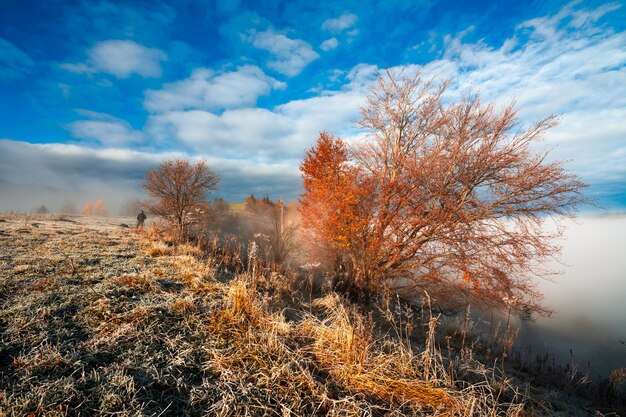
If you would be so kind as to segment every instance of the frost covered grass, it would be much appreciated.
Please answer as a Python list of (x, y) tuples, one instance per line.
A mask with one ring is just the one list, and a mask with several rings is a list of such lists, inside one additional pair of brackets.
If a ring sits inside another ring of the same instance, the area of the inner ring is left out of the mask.
[(567, 398), (565, 392), (535, 387), (520, 376), (484, 364), (472, 350), (480, 345), (461, 328), (441, 330), (442, 320), (428, 309), (419, 311), (398, 299), (377, 297), (366, 304), (358, 304), (330, 291), (307, 287), (310, 281), (255, 265), (245, 267), (236, 250), (227, 250), (220, 260), (191, 244), (177, 245), (159, 239), (159, 233), (149, 229), (141, 233), (120, 225), (120, 219), (76, 217), (63, 221), (58, 218), (27, 219), (4, 217), (0, 232), (0, 416), (130, 415), (163, 416), (307, 416), (314, 415), (345, 416), (553, 416), (586, 415), (588, 409)]

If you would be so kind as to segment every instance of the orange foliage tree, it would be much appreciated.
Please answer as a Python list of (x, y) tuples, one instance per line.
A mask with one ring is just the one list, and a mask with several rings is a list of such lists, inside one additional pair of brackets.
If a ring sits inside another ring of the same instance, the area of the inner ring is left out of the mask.
[(324, 132), (320, 134), (315, 146), (308, 151), (300, 167), (303, 177), (304, 193), (299, 200), (303, 228), (313, 232), (311, 236), (317, 244), (317, 248), (332, 261), (335, 266), (340, 266), (350, 271), (359, 271), (356, 275), (349, 273), (346, 278), (358, 281), (357, 286), (363, 287), (370, 286), (367, 281), (370, 276), (365, 273), (366, 268), (363, 264), (368, 259), (371, 244), (363, 233), (368, 233), (368, 224), (371, 220), (369, 180), (361, 175), (359, 169), (349, 163), (349, 152), (346, 145), (342, 140)]
[(388, 72), (379, 78), (361, 112), (360, 126), (369, 132), (369, 136), (349, 150), (343, 141), (325, 133), (320, 134), (317, 142), (307, 153), (300, 167), (304, 184), (301, 207), (303, 225), (315, 240), (348, 265), (353, 272), (353, 282), (358, 288), (378, 290), (390, 285), (410, 291), (427, 290), (441, 300), (462, 302), (470, 296), (489, 306), (510, 306), (520, 311), (544, 311), (539, 302), (541, 297), (528, 277), (531, 273), (548, 273), (537, 269), (537, 263), (559, 252), (553, 241), (563, 232), (561, 226), (548, 230), (543, 224), (549, 219), (556, 221), (564, 215), (573, 215), (577, 206), (587, 201), (581, 193), (585, 186), (578, 177), (566, 172), (560, 162), (548, 162), (545, 152), (537, 153), (530, 147), (557, 121), (551, 116), (530, 126), (522, 127), (512, 105), (497, 111), (492, 104), (483, 105), (477, 97), (465, 97), (456, 103), (448, 103), (443, 97), (447, 85), (423, 80), (420, 75), (410, 76)]
[(148, 171), (142, 186), (152, 199), (143, 203), (150, 212), (161, 216), (176, 225), (183, 237), (185, 229), (194, 219), (198, 219), (204, 214), (208, 213), (209, 205), (207, 198), (208, 192), (218, 189), (219, 177), (203, 160), (193, 164), (184, 159), (164, 160), (156, 169)]
[(93, 214), (93, 208), (92, 204), (88, 202), (89, 203), (86, 203), (81, 212), (82, 215), (87, 216), (92, 216)]
[(93, 214), (97, 216), (107, 216), (109, 215), (109, 211), (106, 207), (104, 200), (100, 199), (96, 201), (93, 211)]

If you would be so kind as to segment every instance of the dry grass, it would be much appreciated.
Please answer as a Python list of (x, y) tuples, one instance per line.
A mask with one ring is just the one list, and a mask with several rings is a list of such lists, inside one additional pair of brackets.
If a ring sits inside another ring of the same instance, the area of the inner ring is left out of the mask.
[[(0, 416), (56, 415), (123, 416), (312, 416), (531, 416), (584, 415), (581, 407), (560, 411), (536, 389), (532, 395), (521, 388), (523, 383), (479, 362), (472, 354), (459, 355), (453, 347), (444, 355), (437, 339), (438, 318), (413, 314), (405, 306), (396, 310), (374, 300), (375, 309), (354, 304), (336, 294), (314, 295), (307, 289), (303, 295), (292, 289), (293, 275), (286, 279), (275, 272), (251, 269), (255, 274), (229, 272), (225, 266), (239, 263), (207, 258), (195, 245), (173, 246), (156, 240), (160, 235), (155, 231), (136, 232), (119, 226), (119, 220), (74, 218), (74, 222), (40, 220), (26, 232), (23, 218), (2, 222), (0, 268)], [(615, 384), (623, 383), (623, 373), (615, 373)]]
[(148, 256), (155, 257), (170, 255), (172, 251), (171, 247), (160, 241), (151, 241), (145, 250), (145, 251)]
[(418, 411), (435, 412), (436, 415), (448, 416), (456, 415), (460, 404), (451, 391), (441, 388), (446, 383), (437, 381), (427, 381), (421, 371), (420, 361), (402, 346), (391, 343), (392, 351), (383, 352), (375, 348), (376, 343), (373, 333), (373, 323), (360, 316), (356, 310), (347, 310), (343, 303), (339, 302), (336, 295), (329, 295), (331, 302), (322, 303), (333, 306), (328, 311), (326, 319), (320, 320), (310, 315), (302, 323), (302, 332), (313, 339), (312, 352), (321, 365), (334, 378), (342, 383), (350, 392), (357, 393), (362, 392), (388, 403), (400, 406), (412, 406)]

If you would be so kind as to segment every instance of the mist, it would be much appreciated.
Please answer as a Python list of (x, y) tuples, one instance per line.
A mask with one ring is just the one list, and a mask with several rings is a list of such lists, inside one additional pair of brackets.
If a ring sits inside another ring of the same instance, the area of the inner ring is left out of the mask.
[(561, 256), (547, 265), (551, 270), (563, 272), (552, 281), (541, 280), (539, 288), (545, 296), (544, 305), (556, 311), (551, 317), (542, 317), (533, 322), (520, 322), (520, 334), (516, 346), (522, 350), (530, 345), (534, 353), (551, 352), (560, 362), (569, 363), (573, 360), (583, 374), (589, 366), (589, 375), (606, 377), (613, 368), (626, 367), (626, 214), (617, 215), (585, 216), (568, 221)]
[(24, 184), (0, 179), (0, 213), (19, 212), (26, 213), (35, 212), (39, 207), (45, 206), (50, 213), (59, 212), (66, 203), (71, 203), (79, 212), (87, 202), (93, 204), (98, 200), (103, 200), (108, 210), (111, 215), (119, 215), (128, 205), (129, 201), (145, 198), (144, 194), (137, 183), (129, 181), (116, 181), (106, 182), (90, 180), (84, 180), (79, 186), (62, 184), (53, 186), (37, 184)]

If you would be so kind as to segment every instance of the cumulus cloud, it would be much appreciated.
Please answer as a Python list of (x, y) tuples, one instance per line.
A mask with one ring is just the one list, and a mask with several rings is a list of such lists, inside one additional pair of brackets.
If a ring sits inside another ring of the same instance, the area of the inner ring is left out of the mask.
[(191, 149), (240, 159), (251, 158), (257, 159), (263, 156), (286, 151), (281, 147), (280, 138), (290, 131), (290, 121), (268, 110), (253, 108), (228, 110), (219, 115), (201, 110), (169, 112), (151, 117), (148, 128), (151, 136), (161, 140), (172, 138)]
[(337, 48), (339, 44), (338, 40), (334, 37), (326, 40), (320, 45), (320, 49), (324, 51), (328, 51)]
[(166, 84), (161, 90), (147, 90), (144, 106), (150, 112), (161, 112), (177, 110), (196, 109), (216, 110), (241, 107), (254, 106), (259, 96), (268, 95), (272, 89), (286, 89), (286, 84), (266, 75), (260, 68), (250, 65), (238, 67), (235, 71), (222, 72), (218, 73), (210, 69), (202, 68), (195, 69), (189, 78), (177, 82)]
[(0, 78), (17, 78), (25, 76), (33, 69), (35, 65), (32, 59), (27, 54), (10, 42), (4, 39), (0, 38)]
[(351, 13), (345, 12), (340, 16), (336, 18), (329, 18), (324, 21), (322, 25), (322, 29), (328, 31), (332, 33), (341, 33), (347, 29), (352, 27), (357, 23), (358, 17)]
[(364, 98), (363, 91), (352, 89), (329, 93), (308, 99), (294, 100), (271, 109), (250, 108), (227, 110), (218, 115), (210, 112), (201, 110), (168, 112), (151, 116), (148, 122), (148, 135), (160, 141), (173, 140), (196, 152), (207, 152), (232, 158), (262, 161), (300, 160), (305, 151), (315, 140), (320, 131), (326, 130), (343, 135), (352, 135), (358, 115), (358, 108)]
[(144, 137), (142, 132), (134, 129), (127, 121), (105, 114), (85, 111), (81, 114), (91, 118), (88, 120), (82, 120), (70, 123), (67, 127), (73, 137), (88, 141), (92, 141), (104, 145), (111, 146), (134, 145), (143, 141)]
[(267, 66), (286, 76), (293, 76), (297, 75), (311, 62), (319, 58), (319, 54), (313, 50), (310, 44), (300, 39), (292, 39), (283, 34), (269, 28), (267, 31), (259, 32), (252, 32), (246, 39), (257, 48), (268, 51), (273, 57), (267, 64)]
[(143, 77), (160, 77), (162, 73), (160, 62), (167, 59), (166, 54), (161, 50), (152, 48), (148, 48), (132, 41), (126, 40), (106, 40), (98, 43), (88, 51), (88, 61), (85, 63), (71, 64), (72, 63), (61, 64), (62, 67), (69, 71), (77, 73), (86, 73), (105, 72), (113, 75), (119, 78), (127, 78), (133, 74), (137, 74)]

